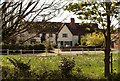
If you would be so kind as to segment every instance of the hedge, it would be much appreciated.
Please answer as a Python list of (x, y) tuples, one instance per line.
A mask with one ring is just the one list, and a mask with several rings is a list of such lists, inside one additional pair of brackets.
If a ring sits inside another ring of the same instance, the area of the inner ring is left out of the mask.
[(43, 44), (35, 45), (12, 45), (8, 44), (10, 45), (6, 44), (8, 45), (2, 45), (2, 49), (17, 50), (21, 50), (19, 49), (26, 50), (34, 50), (32, 49), (37, 50), (45, 50), (45, 46)]

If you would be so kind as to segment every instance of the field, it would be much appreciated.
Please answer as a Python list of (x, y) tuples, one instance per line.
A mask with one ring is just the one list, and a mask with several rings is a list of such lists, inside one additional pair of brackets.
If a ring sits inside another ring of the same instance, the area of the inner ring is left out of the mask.
[[(30, 55), (32, 56), (16, 55), (2, 55), (0, 56), (1, 58), (2, 63), (1, 66), (7, 66), (11, 68), (13, 68), (14, 67), (7, 58), (7, 57), (10, 58), (20, 59), (24, 62), (28, 62), (30, 59), (31, 70), (33, 70), (37, 72), (39, 72), (41, 70), (45, 71), (54, 70), (58, 70), (58, 67), (60, 63), (62, 57), (67, 57), (65, 58), (73, 59), (74, 57), (75, 62), (75, 66), (73, 71), (71, 72), (74, 74), (76, 73), (78, 69), (80, 70), (83, 75), (88, 77), (91, 78), (95, 79), (104, 78), (103, 75), (104, 77), (104, 54), (81, 54), (77, 55), (66, 55), (50, 56), (38, 56), (32, 55), (34, 56)], [(113, 54), (113, 72), (117, 73), (118, 69), (118, 54), (116, 53), (117, 54)]]

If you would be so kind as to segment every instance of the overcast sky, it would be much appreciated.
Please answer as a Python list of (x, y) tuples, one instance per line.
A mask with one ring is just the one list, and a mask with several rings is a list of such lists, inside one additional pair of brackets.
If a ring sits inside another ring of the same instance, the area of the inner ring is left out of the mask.
[[(50, 21), (55, 22), (70, 22), (70, 18), (75, 18), (75, 22), (78, 23), (83, 22), (77, 18), (78, 16), (73, 14), (72, 12), (65, 11), (62, 9), (60, 13), (63, 13), (60, 15), (56, 15), (58, 16), (54, 18)], [(68, 3), (71, 2), (78, 2), (78, 0), (55, 0), (57, 1), (64, 1), (65, 3), (68, 2)], [(41, 4), (43, 3), (41, 2), (47, 1), (47, 3), (54, 1), (54, 0), (40, 0)], [(31, 0), (22, 0), (27, 2)], [(14, 1), (12, 0), (5, 0), (5, 1)], [(116, 21), (115, 21), (111, 23), (116, 23)], [(13, 0), (15, 1), (19, 1), (20, 0)], [(4, 1), (4, 0), (1, 0), (0, 1), (0, 2), (3, 1)], [(36, 1), (38, 0), (34, 0), (32, 1)], [(86, 0), (83, 0), (84, 1)], [(101, 0), (99, 0), (99, 1), (100, 1)], [(80, 1), (81, 1), (81, 0), (80, 0)]]

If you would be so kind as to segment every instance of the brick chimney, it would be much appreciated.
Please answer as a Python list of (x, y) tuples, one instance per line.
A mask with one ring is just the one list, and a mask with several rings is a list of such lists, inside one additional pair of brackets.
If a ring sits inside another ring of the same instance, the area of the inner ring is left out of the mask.
[(73, 18), (71, 18), (70, 26), (72, 29), (76, 29), (75, 23), (75, 19)]
[(75, 23), (75, 19), (73, 18), (71, 18), (71, 22), (69, 23), (74, 24)]

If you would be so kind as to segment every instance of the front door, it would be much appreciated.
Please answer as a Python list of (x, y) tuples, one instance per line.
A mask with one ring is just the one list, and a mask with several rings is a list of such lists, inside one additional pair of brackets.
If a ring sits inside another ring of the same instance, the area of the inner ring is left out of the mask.
[(69, 47), (72, 46), (72, 41), (64, 41), (64, 45), (65, 47)]

